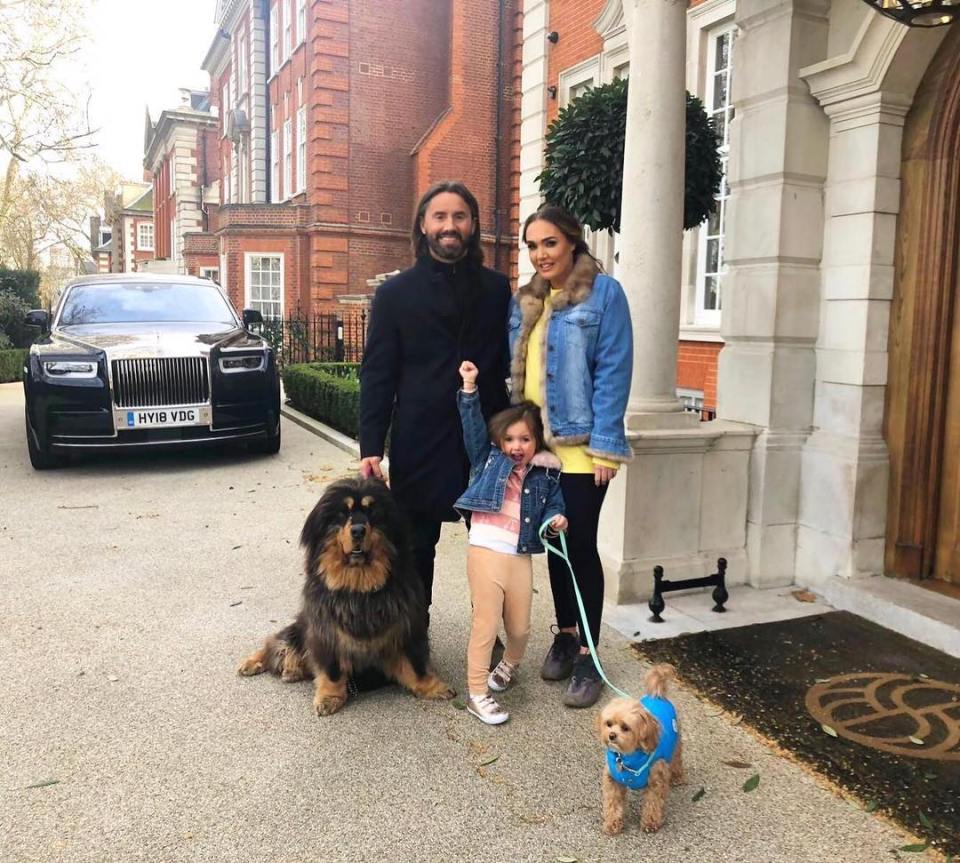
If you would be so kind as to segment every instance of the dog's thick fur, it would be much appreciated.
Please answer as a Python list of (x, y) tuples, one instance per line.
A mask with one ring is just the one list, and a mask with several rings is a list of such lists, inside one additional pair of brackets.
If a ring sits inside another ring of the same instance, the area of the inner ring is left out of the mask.
[(347, 676), (370, 670), (380, 671), (421, 698), (451, 699), (456, 693), (433, 673), (429, 665), (428, 618), (423, 586), (412, 566), (405, 526), (387, 486), (376, 480), (347, 479), (331, 484), (307, 518), (299, 540), (305, 548), (305, 583), (302, 595), (302, 608), (294, 622), (272, 636), (239, 666), (238, 673), (246, 677), (268, 671), (288, 682), (314, 678), (314, 707), (320, 717), (338, 711), (347, 700)]
[[(659, 743), (660, 728), (656, 719), (637, 699), (617, 698), (607, 703), (598, 715), (596, 721), (597, 732), (603, 747), (612, 748), (625, 755), (641, 750), (647, 753), (654, 751)], [(646, 789), (640, 792), (643, 796), (640, 812), (640, 826), (644, 832), (655, 832), (663, 825), (670, 786), (684, 784), (685, 780), (682, 756), (682, 739), (678, 737), (672, 759), (668, 762), (659, 759), (651, 768)], [(605, 760), (602, 781), (602, 830), (609, 835), (619, 834), (623, 830), (626, 799), (629, 789), (611, 777)], [(644, 679), (647, 694), (666, 699), (668, 684), (674, 675), (673, 666), (666, 664), (652, 666)]]

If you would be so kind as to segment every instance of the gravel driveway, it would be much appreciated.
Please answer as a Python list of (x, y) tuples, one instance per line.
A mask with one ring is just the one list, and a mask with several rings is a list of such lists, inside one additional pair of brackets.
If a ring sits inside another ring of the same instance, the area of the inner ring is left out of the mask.
[[(295, 611), (301, 582), (297, 536), (304, 516), (329, 480), (353, 469), (350, 457), (285, 420), (283, 449), (275, 458), (221, 451), (98, 458), (56, 472), (33, 472), (26, 461), (20, 385), (3, 385), (0, 393), (0, 861), (270, 861), (692, 861), (879, 861), (910, 840), (849, 802), (842, 800), (684, 691), (675, 697), (686, 724), (689, 787), (674, 792), (666, 826), (655, 836), (641, 835), (633, 821), (619, 839), (601, 836), (598, 811), (600, 755), (591, 730), (592, 713), (563, 710), (557, 685), (540, 682), (535, 670), (549, 641), (550, 593), (538, 571), (534, 629), (524, 684), (505, 699), (514, 716), (503, 728), (487, 728), (449, 703), (421, 703), (394, 688), (365, 694), (334, 716), (319, 721), (311, 710), (311, 686), (235, 675), (238, 660)], [(431, 633), (439, 672), (462, 690), (469, 619), (462, 529), (450, 527), (442, 542)], [(633, 692), (643, 672), (620, 637), (607, 630), (604, 656), (612, 677)], [(741, 787), (751, 771), (762, 775), (761, 787), (747, 794)], [(730, 769), (721, 759), (746, 760), (752, 771)]]

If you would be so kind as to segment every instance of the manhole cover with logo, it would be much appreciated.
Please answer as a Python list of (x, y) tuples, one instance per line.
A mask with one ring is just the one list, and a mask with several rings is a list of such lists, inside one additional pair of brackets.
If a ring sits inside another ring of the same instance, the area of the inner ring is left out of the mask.
[(808, 690), (805, 701), (807, 710), (818, 722), (831, 728), (841, 737), (869, 747), (913, 758), (960, 761), (960, 686), (934, 679), (890, 673), (861, 673), (836, 676), (817, 683)]

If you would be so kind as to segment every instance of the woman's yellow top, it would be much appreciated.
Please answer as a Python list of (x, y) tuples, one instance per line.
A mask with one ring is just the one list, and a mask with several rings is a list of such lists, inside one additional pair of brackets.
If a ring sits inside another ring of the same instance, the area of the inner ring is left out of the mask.
[[(545, 298), (543, 312), (531, 331), (527, 346), (524, 398), (543, 408), (542, 397), (539, 386), (542, 376), (542, 355), (543, 333), (551, 306), (552, 296), (558, 292), (551, 289), (551, 296)], [(563, 472), (575, 474), (593, 474), (595, 465), (615, 468), (619, 467), (618, 463), (589, 455), (586, 444), (571, 445), (553, 444), (552, 449), (560, 460)]]

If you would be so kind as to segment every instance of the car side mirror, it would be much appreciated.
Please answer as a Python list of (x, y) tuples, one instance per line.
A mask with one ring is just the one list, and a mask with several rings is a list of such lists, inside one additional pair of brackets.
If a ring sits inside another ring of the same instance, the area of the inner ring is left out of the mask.
[(49, 330), (50, 316), (48, 312), (44, 310), (30, 310), (25, 317), (25, 323), (30, 326), (38, 326), (43, 334)]
[(263, 317), (260, 311), (253, 309), (244, 309), (242, 315), (243, 323), (246, 328), (248, 328), (253, 324), (263, 324)]

